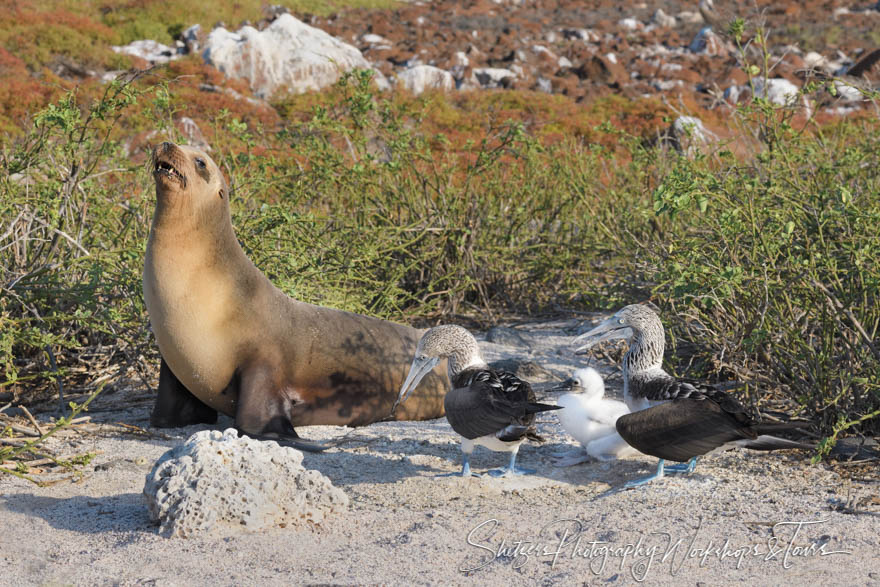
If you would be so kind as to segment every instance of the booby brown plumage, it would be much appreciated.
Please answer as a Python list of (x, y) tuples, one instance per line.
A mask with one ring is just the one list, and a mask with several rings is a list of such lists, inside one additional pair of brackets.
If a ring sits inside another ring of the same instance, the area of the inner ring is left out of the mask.
[[(633, 487), (663, 476), (665, 472), (692, 472), (698, 457), (714, 451), (740, 447), (756, 450), (770, 450), (790, 448), (813, 449), (809, 445), (767, 435), (769, 431), (801, 427), (796, 424), (762, 424), (744, 409), (733, 396), (711, 388), (673, 377), (663, 370), (662, 363), (665, 346), (665, 335), (662, 323), (656, 313), (645, 305), (631, 305), (625, 307), (591, 330), (575, 339), (575, 345), (584, 350), (603, 340), (630, 338), (630, 347), (623, 359), (624, 398), (632, 413), (619, 417), (616, 424), (617, 431), (628, 443), (639, 451), (660, 458), (657, 473), (649, 478), (627, 484)], [(664, 466), (664, 460), (689, 461), (687, 465)]]
[(515, 460), (521, 443), (527, 439), (541, 441), (534, 428), (535, 414), (560, 407), (537, 402), (531, 386), (511, 373), (490, 369), (481, 356), (477, 342), (470, 332), (460, 326), (446, 325), (428, 329), (419, 342), (410, 371), (401, 389), (395, 406), (404, 401), (426, 373), (430, 372), (442, 358), (446, 358), (451, 390), (446, 394), (444, 403), (447, 419), (454, 431), (462, 437), (463, 464), (461, 476), (480, 476), (470, 471), (469, 458), (475, 447), (480, 445), (495, 451), (512, 452), (508, 468), (488, 472), (495, 476), (531, 473), (535, 471), (516, 467)]

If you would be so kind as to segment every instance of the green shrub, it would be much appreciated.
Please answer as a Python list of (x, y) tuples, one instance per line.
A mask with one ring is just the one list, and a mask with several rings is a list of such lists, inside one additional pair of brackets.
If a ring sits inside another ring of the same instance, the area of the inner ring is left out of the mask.
[(129, 197), (130, 168), (114, 130), (123, 116), (136, 104), (138, 93), (131, 83), (112, 82), (102, 97), (82, 106), (73, 92), (36, 115), (32, 131), (21, 141), (5, 146), (0, 156), (0, 216), (4, 221), (0, 249), (0, 351), (0, 388), (24, 381), (36, 391), (59, 373), (48, 373), (57, 354), (61, 374), (77, 385), (91, 380), (89, 368), (128, 367), (141, 351), (131, 353), (146, 342), (139, 270), (149, 214), (144, 201)]
[[(795, 408), (829, 434), (819, 452), (829, 451), (838, 432), (865, 422), (864, 430), (880, 430), (880, 239), (877, 228), (880, 217), (880, 130), (875, 119), (857, 119), (816, 127), (797, 99), (791, 106), (779, 106), (759, 97), (736, 110), (734, 120), (744, 141), (750, 137), (751, 158), (739, 161), (723, 146), (710, 155), (676, 156), (665, 164), (653, 197), (656, 213), (673, 221), (663, 240), (655, 240), (644, 272), (680, 337), (695, 343), (706, 370), (762, 386), (752, 390), (752, 401), (769, 404), (780, 387)], [(748, 65), (750, 55), (741, 50), (746, 72), (770, 78), (766, 33), (759, 27), (754, 42), (762, 50), (756, 65)], [(731, 24), (731, 34), (739, 45), (744, 24), (741, 20)], [(825, 90), (808, 86), (804, 91)]]
[(677, 326), (675, 334), (697, 343), (706, 362), (771, 388), (781, 384), (791, 399), (826, 430), (842, 428), (852, 419), (880, 416), (880, 355), (876, 341), (880, 319), (880, 238), (876, 228), (880, 222), (880, 160), (878, 154), (880, 135), (874, 125), (843, 123), (812, 137), (789, 128), (777, 128), (775, 150), (763, 150), (751, 161), (740, 165), (722, 151), (716, 160), (677, 158), (653, 195), (657, 211), (676, 220), (663, 242), (656, 242), (648, 279), (657, 284), (654, 289)]

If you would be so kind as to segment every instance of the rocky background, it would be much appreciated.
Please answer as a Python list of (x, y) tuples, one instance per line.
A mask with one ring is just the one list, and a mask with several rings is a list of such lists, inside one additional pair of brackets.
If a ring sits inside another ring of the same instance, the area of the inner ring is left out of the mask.
[[(238, 25), (220, 23), (210, 32), (197, 25), (185, 30), (174, 47), (146, 40), (113, 49), (136, 57), (140, 65), (160, 63), (194, 53), (230, 77), (244, 78), (257, 98), (270, 98), (285, 90), (298, 93), (328, 86), (337, 79), (339, 71), (361, 66), (375, 69), (380, 87), (401, 86), (416, 94), (432, 88), (446, 91), (500, 88), (521, 89), (564, 95), (579, 101), (616, 93), (633, 99), (661, 95), (693, 111), (719, 109), (747, 99), (753, 91), (779, 105), (798, 100), (797, 92), (806, 82), (844, 76), (833, 91), (818, 100), (822, 115), (845, 115), (869, 104), (860, 89), (870, 89), (878, 79), (875, 29), (880, 20), (878, 4), (845, 2), (686, 2), (537, 1), (467, 0), (406, 3), (392, 11), (351, 10), (324, 17), (296, 14), (281, 6), (266, 7), (262, 21)], [(744, 32), (738, 40), (728, 32), (734, 18), (745, 19)], [(756, 34), (760, 25), (770, 40), (765, 48)], [(815, 105), (804, 101), (807, 113)]]

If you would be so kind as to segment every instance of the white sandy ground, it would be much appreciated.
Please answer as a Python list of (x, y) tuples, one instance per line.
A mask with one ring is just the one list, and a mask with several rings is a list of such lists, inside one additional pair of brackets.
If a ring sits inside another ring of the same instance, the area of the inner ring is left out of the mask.
[[(671, 477), (635, 490), (621, 490), (622, 482), (652, 473), (657, 460), (646, 457), (557, 469), (548, 455), (569, 443), (551, 412), (539, 417), (539, 432), (548, 439), (544, 445), (525, 445), (520, 452), (521, 465), (539, 469), (536, 476), (507, 479), (435, 478), (436, 474), (460, 470), (459, 441), (444, 419), (427, 422), (383, 423), (356, 430), (346, 445), (322, 454), (306, 454), (304, 464), (325, 474), (352, 499), (350, 508), (321, 527), (287, 527), (233, 538), (164, 539), (150, 522), (142, 492), (145, 476), (158, 456), (204, 426), (167, 430), (148, 435), (127, 434), (115, 421), (147, 428), (152, 395), (143, 388), (103, 396), (91, 414), (100, 424), (93, 433), (65, 432), (50, 445), (60, 453), (100, 450), (83, 481), (41, 488), (8, 476), (0, 476), (0, 585), (124, 585), (457, 584), (644, 584), (880, 585), (880, 514), (876, 505), (878, 478), (848, 481), (824, 465), (809, 465), (808, 456), (792, 452), (765, 454), (736, 451), (702, 460), (693, 475)], [(573, 355), (570, 344), (579, 321), (560, 321), (522, 327), (530, 348), (514, 348), (482, 343), (488, 360), (512, 356), (531, 358), (562, 377), (587, 360)], [(506, 464), (506, 455), (478, 449), (471, 463), (478, 472)], [(345, 432), (337, 427), (312, 427), (299, 431), (311, 439), (329, 439)], [(611, 394), (619, 396), (619, 376), (610, 377)], [(604, 374), (616, 374), (616, 366), (601, 364)], [(864, 513), (844, 513), (842, 503)], [(221, 419), (218, 429), (231, 425), (230, 419)]]

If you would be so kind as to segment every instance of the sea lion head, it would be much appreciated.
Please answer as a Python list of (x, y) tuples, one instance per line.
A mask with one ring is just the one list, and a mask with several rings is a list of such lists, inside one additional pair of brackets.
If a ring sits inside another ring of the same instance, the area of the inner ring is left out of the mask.
[(192, 147), (167, 142), (163, 142), (155, 148), (153, 155), (153, 174), (156, 185), (157, 204), (158, 208), (173, 209), (177, 217), (181, 213), (193, 213), (196, 217), (213, 216), (217, 215), (224, 216), (228, 215), (228, 187), (221, 171), (211, 158), (204, 152)]

